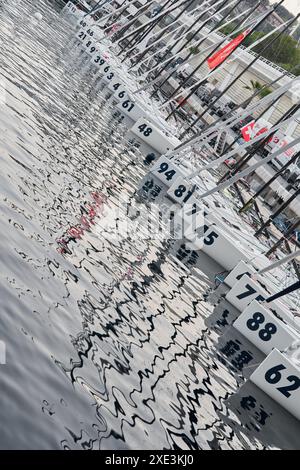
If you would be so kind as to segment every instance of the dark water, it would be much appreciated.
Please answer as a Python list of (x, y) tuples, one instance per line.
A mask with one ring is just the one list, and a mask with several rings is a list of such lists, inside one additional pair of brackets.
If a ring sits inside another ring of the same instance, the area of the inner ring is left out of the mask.
[[(118, 126), (103, 92), (94, 90), (91, 74), (80, 72), (78, 56), (68, 49), (72, 32), (59, 16), (51, 1), (1, 2), (0, 18), (1, 104), (0, 122), (1, 162), (0, 338), (7, 346), (6, 365), (0, 365), (0, 448), (5, 449), (140, 449), (203, 449), (298, 448), (300, 443), (299, 423), (246, 380), (250, 369), (263, 358), (230, 327), (230, 316), (235, 314), (217, 294), (207, 297), (213, 286), (213, 273), (221, 269), (205, 256), (200, 257), (200, 267), (191, 271), (174, 260), (175, 249), (158, 240), (111, 239), (102, 225), (106, 211), (116, 209), (121, 196), (132, 199), (138, 183), (146, 172), (140, 153), (122, 138), (123, 128)], [(38, 24), (32, 16), (37, 10), (43, 14), (43, 20)], [(244, 368), (242, 359), (246, 353), (251, 356)]]

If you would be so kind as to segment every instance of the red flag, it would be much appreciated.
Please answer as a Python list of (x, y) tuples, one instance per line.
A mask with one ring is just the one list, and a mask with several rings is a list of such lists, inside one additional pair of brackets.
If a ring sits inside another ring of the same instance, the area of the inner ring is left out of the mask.
[(248, 142), (252, 139), (266, 132), (270, 129), (271, 125), (269, 122), (261, 118), (257, 121), (254, 120), (249, 123), (240, 129), (243, 137), (246, 142)]
[(230, 42), (221, 49), (214, 54), (209, 58), (208, 58), (207, 62), (210, 69), (214, 69), (215, 68), (223, 62), (240, 44), (252, 30), (253, 29), (247, 29), (247, 30), (240, 34), (236, 37)]

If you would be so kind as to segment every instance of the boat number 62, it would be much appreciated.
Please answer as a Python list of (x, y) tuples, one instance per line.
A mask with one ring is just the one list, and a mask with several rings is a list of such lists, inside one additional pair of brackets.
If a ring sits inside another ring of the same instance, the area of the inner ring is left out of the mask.
[[(300, 380), (299, 376), (291, 375), (287, 377), (287, 381), (290, 382), (290, 385), (280, 386), (282, 387), (277, 387), (277, 390), (281, 393), (287, 398), (291, 396), (290, 392), (298, 390), (300, 387)], [(280, 364), (275, 366), (268, 370), (265, 374), (265, 379), (268, 383), (273, 385), (277, 384), (281, 381), (282, 377), (280, 372), (286, 369), (286, 368), (287, 367), (282, 364)]]

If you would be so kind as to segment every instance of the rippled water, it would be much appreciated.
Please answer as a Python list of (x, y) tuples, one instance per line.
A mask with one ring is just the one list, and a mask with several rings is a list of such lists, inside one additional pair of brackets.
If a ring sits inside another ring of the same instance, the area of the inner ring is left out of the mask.
[[(0, 448), (5, 449), (80, 449), (195, 449), (298, 448), (300, 439), (299, 423), (254, 386), (246, 380), (251, 370), (263, 357), (229, 326), (232, 308), (222, 299), (220, 289), (211, 294), (215, 274), (221, 268), (204, 255), (200, 256), (200, 268), (191, 270), (175, 261), (176, 247), (156, 240), (111, 240), (101, 225), (107, 209), (118, 208), (120, 196), (133, 198), (138, 183), (146, 172), (139, 151), (122, 138), (125, 129), (118, 126), (104, 92), (93, 87), (93, 77), (86, 71), (80, 71), (80, 58), (70, 50), (71, 32), (50, 1), (18, 1), (1, 2), (0, 12), (1, 110), (0, 116), (1, 164), (0, 338), (7, 346), (7, 364), (0, 366)], [(40, 24), (32, 18), (37, 10), (44, 15)]]

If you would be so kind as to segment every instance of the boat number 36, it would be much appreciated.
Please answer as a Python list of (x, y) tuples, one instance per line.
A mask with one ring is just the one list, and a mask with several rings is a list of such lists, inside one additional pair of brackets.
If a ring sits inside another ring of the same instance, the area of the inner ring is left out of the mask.
[[(285, 385), (275, 388), (287, 398), (291, 397), (291, 392), (300, 389), (300, 378), (295, 375), (290, 375), (285, 379), (290, 383), (287, 385)], [(280, 383), (282, 379), (281, 371), (285, 370), (287, 367), (282, 364), (280, 364), (275, 366), (268, 370), (265, 374), (265, 378), (266, 382), (272, 385), (276, 385)]]

